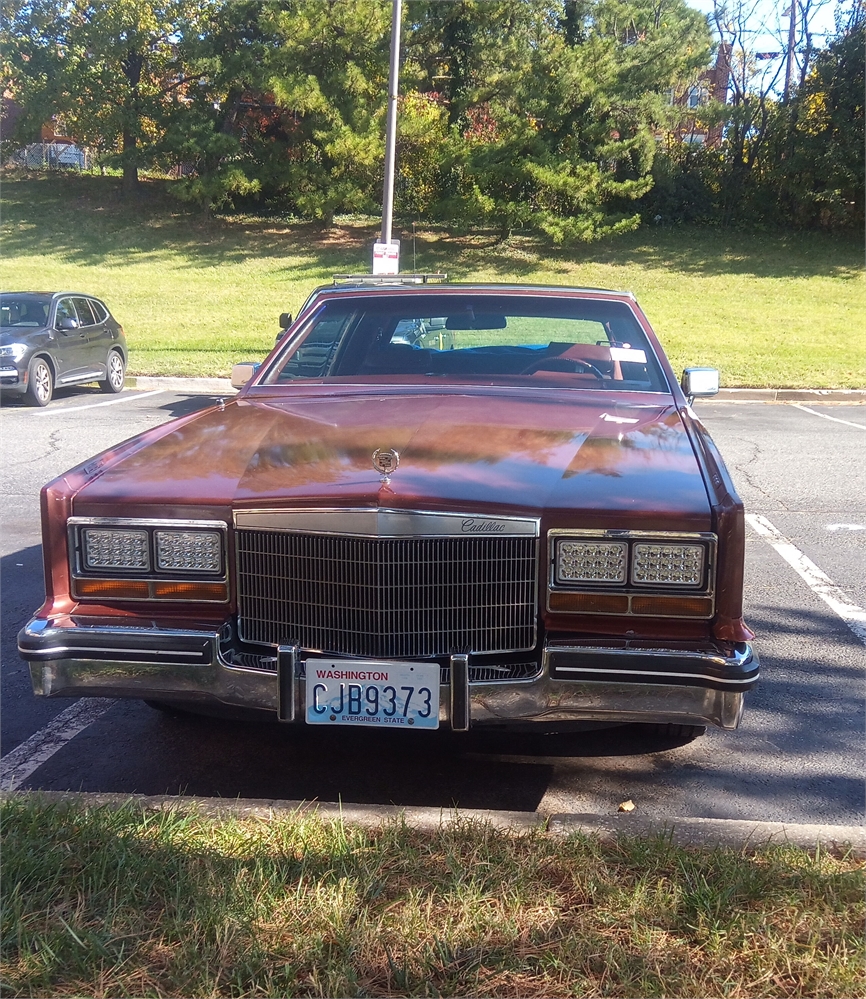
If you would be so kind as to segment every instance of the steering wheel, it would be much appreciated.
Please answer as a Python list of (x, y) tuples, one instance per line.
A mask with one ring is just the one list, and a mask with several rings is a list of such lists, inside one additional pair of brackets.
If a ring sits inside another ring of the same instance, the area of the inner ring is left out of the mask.
[(557, 356), (543, 357), (536, 360), (518, 374), (523, 375), (530, 375), (541, 370), (561, 371), (570, 372), (584, 371), (590, 373), (600, 380), (604, 381), (605, 377), (601, 371), (591, 363), (580, 359)]

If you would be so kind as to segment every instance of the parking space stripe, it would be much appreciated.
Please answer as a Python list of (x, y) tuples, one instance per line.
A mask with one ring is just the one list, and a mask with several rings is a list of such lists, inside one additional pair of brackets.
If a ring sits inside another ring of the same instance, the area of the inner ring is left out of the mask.
[(766, 539), (781, 556), (804, 580), (813, 592), (823, 599), (846, 624), (862, 643), (866, 646), (866, 611), (854, 603), (842, 589), (835, 585), (830, 578), (788, 539), (765, 517), (758, 515), (747, 515), (746, 519), (756, 532)]
[(117, 703), (117, 699), (86, 698), (77, 701), (62, 711), (44, 727), (0, 759), (0, 790), (10, 791), (15, 790), (36, 770), (77, 735)]
[(792, 406), (812, 415), (820, 417), (830, 421), (857, 428), (866, 430), (866, 425), (834, 417), (814, 410), (807, 406), (797, 403), (792, 403)]
[[(107, 406), (130, 401), (131, 395), (121, 395), (109, 400), (77, 406), (55, 407), (48, 407), (37, 411), (30, 415), (37, 416), (48, 416), (55, 415), (59, 413), (68, 414)], [(167, 391), (164, 389), (157, 389), (147, 392), (139, 393), (135, 392), (135, 398), (140, 399), (159, 394), (163, 394)]]

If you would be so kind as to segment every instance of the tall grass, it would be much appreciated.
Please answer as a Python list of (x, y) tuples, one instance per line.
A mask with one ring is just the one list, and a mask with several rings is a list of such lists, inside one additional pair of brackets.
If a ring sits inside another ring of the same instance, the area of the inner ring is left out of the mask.
[(148, 813), (133, 803), (117, 808), (50, 803), (36, 795), (16, 796), (2, 804), (3, 854), (2, 994), (12, 996), (576, 996), (777, 997), (866, 995), (863, 934), (863, 864), (783, 846), (756, 852), (684, 849), (663, 838), (606, 845), (585, 837), (555, 838), (540, 831), (513, 837), (488, 827), (468, 824), (425, 835), (394, 823), (372, 832), (306, 817), (217, 822), (179, 811)]
[[(315, 285), (329, 283), (335, 273), (367, 272), (379, 225), (375, 219), (345, 219), (331, 228), (279, 218), (228, 217), (204, 219), (167, 195), (163, 184), (148, 183), (139, 201), (126, 203), (119, 196), (119, 179), (112, 177), (6, 178), (2, 185), (2, 251), (0, 285), (8, 290), (71, 288), (103, 296), (126, 329), (131, 347), (131, 374), (228, 375), (233, 362), (260, 358), (273, 345), (279, 312), (295, 312)], [(756, 235), (712, 229), (646, 227), (634, 234), (566, 251), (523, 236), (501, 243), (484, 236), (459, 236), (432, 229), (402, 232), (402, 269), (448, 272), (450, 279), (591, 286), (633, 290), (658, 332), (676, 370), (690, 364), (719, 366), (726, 386), (863, 387), (866, 383), (866, 298), (862, 239), (821, 234), (767, 233)]]

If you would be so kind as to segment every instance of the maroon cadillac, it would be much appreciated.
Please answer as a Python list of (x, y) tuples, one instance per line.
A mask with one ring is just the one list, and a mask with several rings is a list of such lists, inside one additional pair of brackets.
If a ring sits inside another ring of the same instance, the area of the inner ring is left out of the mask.
[(354, 281), (318, 290), (263, 364), (234, 370), (241, 391), (230, 401), (162, 425), (103, 453), (43, 487), (42, 506), (46, 600), (18, 637), (37, 695), (139, 697), (158, 706), (250, 709), (287, 724), (468, 729), (485, 726), (561, 729), (595, 723), (641, 723), (686, 740), (710, 724), (733, 730), (760, 669), (742, 613), (744, 528), (742, 504), (712, 440), (690, 407), (691, 398), (718, 391), (717, 371), (687, 368), (680, 385), (633, 295), (593, 289), (395, 282), (391, 284)]

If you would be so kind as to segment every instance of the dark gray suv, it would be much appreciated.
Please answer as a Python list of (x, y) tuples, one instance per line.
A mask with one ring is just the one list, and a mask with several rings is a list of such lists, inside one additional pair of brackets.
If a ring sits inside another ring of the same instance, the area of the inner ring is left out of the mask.
[(57, 387), (97, 381), (105, 392), (118, 393), (123, 389), (128, 356), (126, 340), (122, 327), (112, 316), (103, 302), (89, 295), (74, 292), (4, 293), (0, 294), (0, 392), (5, 396), (18, 395), (34, 406), (46, 406)]

